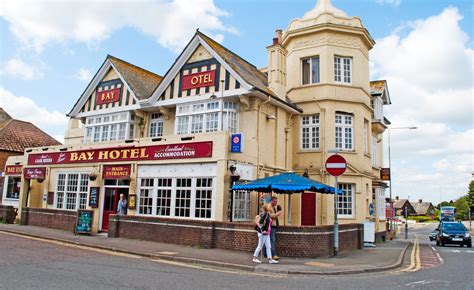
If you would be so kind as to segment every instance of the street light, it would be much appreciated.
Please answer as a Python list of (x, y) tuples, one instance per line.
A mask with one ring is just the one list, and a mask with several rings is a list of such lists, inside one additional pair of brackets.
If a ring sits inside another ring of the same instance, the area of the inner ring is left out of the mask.
[(388, 128), (388, 146), (389, 164), (388, 164), (390, 172), (390, 185), (389, 189), (390, 205), (390, 211), (391, 215), (390, 220), (390, 225), (389, 229), (391, 233), (393, 229), (393, 224), (394, 212), (393, 208), (392, 191), (393, 176), (391, 168), (391, 156), (390, 135), (390, 131), (393, 130), (414, 130), (418, 128), (414, 126), (409, 126), (411, 127), (402, 127)]

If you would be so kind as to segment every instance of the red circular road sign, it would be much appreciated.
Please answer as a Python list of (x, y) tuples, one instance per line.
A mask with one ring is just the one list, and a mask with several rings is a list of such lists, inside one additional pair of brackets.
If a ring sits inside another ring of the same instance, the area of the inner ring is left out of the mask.
[(339, 176), (343, 174), (346, 171), (347, 167), (347, 163), (345, 159), (340, 155), (331, 155), (327, 160), (325, 164), (326, 169), (329, 174), (333, 176)]

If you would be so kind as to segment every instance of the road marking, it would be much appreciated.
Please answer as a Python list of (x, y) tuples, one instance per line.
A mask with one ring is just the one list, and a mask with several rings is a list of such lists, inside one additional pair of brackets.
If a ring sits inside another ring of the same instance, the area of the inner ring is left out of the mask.
[(153, 259), (144, 257), (138, 255), (116, 252), (111, 250), (99, 249), (91, 247), (74, 244), (66, 243), (58, 241), (28, 236), (7, 232), (0, 231), (0, 234), (9, 235), (32, 240), (63, 246), (67, 247), (80, 249), (90, 251), (97, 252), (110, 255), (136, 259), (148, 260), (154, 262), (171, 265), (177, 266), (197, 269), (215, 272), (237, 275), (260, 276), (264, 277), (279, 278), (287, 278), (289, 275), (266, 273), (262, 273), (248, 272), (236, 270), (222, 270), (214, 268), (204, 266), (196, 265), (192, 265), (181, 262), (174, 261), (164, 260), (157, 258)]
[(413, 270), (417, 268), (417, 264), (418, 258), (417, 260), (417, 255), (419, 256), (418, 244), (418, 240), (417, 236), (413, 242), (413, 246), (411, 254), (410, 265), (406, 268), (399, 271), (404, 272), (411, 272), (416, 271), (418, 270)]

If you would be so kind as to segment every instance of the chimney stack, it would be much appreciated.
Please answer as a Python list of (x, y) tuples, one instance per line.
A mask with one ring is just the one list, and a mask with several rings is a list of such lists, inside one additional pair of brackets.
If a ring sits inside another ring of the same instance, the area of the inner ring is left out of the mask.
[(399, 196), (396, 196), (395, 199), (398, 200), (399, 200)]
[(417, 200), (420, 202), (418, 203), (422, 203), (422, 199)]
[(268, 85), (271, 90), (274, 91), (277, 96), (282, 99), (285, 99), (286, 95), (286, 57), (287, 53), (286, 49), (282, 45), (282, 36), (283, 32), (281, 29), (277, 29), (271, 46), (267, 47), (268, 57), (268, 68), (267, 72), (268, 76)]

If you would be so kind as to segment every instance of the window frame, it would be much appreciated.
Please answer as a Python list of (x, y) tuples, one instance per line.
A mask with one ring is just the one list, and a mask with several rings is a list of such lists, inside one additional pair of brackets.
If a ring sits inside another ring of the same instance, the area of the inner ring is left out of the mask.
[[(219, 99), (217, 100), (210, 100), (203, 102), (179, 104), (176, 108), (175, 125), (174, 131), (175, 135), (185, 135), (225, 131), (229, 131), (235, 134), (239, 129), (239, 125), (240, 105), (236, 102)], [(216, 122), (215, 118), (217, 112), (217, 129), (215, 126)], [(200, 117), (200, 122), (196, 123), (195, 119)], [(197, 123), (199, 127), (194, 127)]]
[[(236, 221), (250, 221), (251, 219), (251, 195), (249, 191), (241, 191), (235, 190), (233, 193), (233, 211), (232, 209), (233, 216), (233, 220)], [(243, 196), (243, 198), (236, 198), (239, 196)], [(241, 208), (240, 205), (244, 205)], [(239, 214), (242, 213), (244, 214)]]
[[(56, 209), (72, 211), (76, 211), (80, 209), (87, 209), (89, 205), (88, 203), (89, 199), (90, 184), (89, 181), (89, 172), (58, 172), (56, 175), (56, 181), (54, 195), (54, 200), (53, 207)], [(68, 190), (70, 178), (73, 175), (78, 175), (77, 184), (75, 184), (76, 190)], [(68, 201), (68, 194), (74, 194), (75, 196), (74, 209), (67, 209)], [(59, 183), (61, 174), (65, 176), (63, 185), (63, 190), (59, 190)], [(86, 188), (85, 192), (81, 190), (84, 185), (82, 184), (83, 180), (87, 182)], [(61, 199), (61, 207), (58, 207), (59, 201), (59, 196), (60, 192), (62, 196)], [(85, 194), (85, 198), (81, 198), (81, 194)], [(82, 204), (81, 201), (85, 201)]]
[[(318, 84), (321, 83), (321, 59), (319, 55), (317, 55), (310, 57), (302, 58), (300, 62), (301, 66), (300, 73), (301, 71), (301, 85), (305, 86), (308, 85)], [(316, 82), (313, 79), (313, 62), (314, 58), (318, 60), (318, 71), (317, 75), (318, 79)], [(304, 78), (305, 80), (304, 63), (304, 62), (309, 60), (309, 70), (308, 83), (305, 83)]]
[[(149, 124), (148, 137), (152, 138), (161, 137), (163, 136), (164, 128), (164, 119), (162, 114), (160, 113), (151, 113), (149, 119)], [(155, 130), (151, 130), (153, 129), (153, 125), (156, 125)]]
[[(355, 118), (353, 114), (339, 113), (335, 113), (335, 124), (334, 128), (335, 128), (334, 142), (335, 148), (336, 148), (342, 151), (346, 151), (351, 152), (355, 151), (355, 135), (354, 131), (355, 125)], [(338, 147), (338, 128), (342, 129), (341, 130), (341, 147)], [(347, 129), (350, 129), (351, 135), (350, 139), (346, 138)], [(346, 149), (349, 139), (351, 147)], [(338, 117), (341, 117), (341, 123), (337, 123)], [(350, 124), (346, 124), (348, 118), (350, 118), (351, 122)]]
[[(334, 77), (334, 82), (340, 84), (348, 84), (348, 85), (352, 84), (353, 80), (353, 58), (348, 56), (346, 56), (334, 55), (334, 71), (333, 69)], [(345, 73), (347, 72), (345, 67), (345, 63), (343, 63), (347, 60), (349, 60), (349, 81), (345, 80), (346, 76)], [(340, 75), (338, 76), (337, 72), (339, 69)], [(338, 59), (342, 60), (338, 63), (337, 59)], [(340, 80), (337, 79), (340, 78)]]
[[(300, 149), (305, 151), (320, 150), (320, 145), (321, 147), (320, 140), (321, 134), (320, 115), (318, 112), (317, 114), (307, 115), (302, 115), (300, 120)], [(309, 129), (308, 134), (308, 148), (304, 148), (304, 133), (303, 131), (307, 128)], [(312, 139), (313, 130), (315, 131), (317, 137), (316, 137), (314, 144)], [(305, 125), (304, 122), (304, 118), (309, 118), (309, 123)], [(316, 118), (318, 122), (314, 123), (311, 123), (311, 118)]]
[[(176, 177), (139, 177), (137, 183), (137, 191), (138, 209), (136, 214), (140, 216), (153, 216), (181, 219), (204, 220), (215, 220), (216, 192), (216, 184), (217, 180), (216, 177), (210, 176), (178, 176)], [(196, 217), (196, 210), (201, 208), (197, 208), (196, 205), (197, 200), (196, 195), (197, 191), (202, 189), (211, 190), (210, 207), (210, 217), (206, 218)], [(152, 203), (151, 207), (152, 207), (151, 213), (142, 213), (140, 209), (141, 193), (142, 186), (141, 183), (143, 179), (149, 179), (153, 180), (153, 186), (151, 190)], [(177, 190), (187, 190), (189, 189), (190, 191), (189, 216), (182, 216), (176, 215), (177, 205)], [(170, 201), (170, 215), (157, 214), (158, 196), (158, 190), (162, 189), (166, 188), (171, 190)], [(198, 179), (211, 179), (212, 187), (198, 187), (197, 184)], [(182, 186), (178, 187), (178, 179), (191, 179), (190, 186)], [(160, 186), (158, 180), (161, 179), (171, 179), (171, 187), (167, 186), (166, 187)]]
[[(134, 114), (130, 110), (125, 112), (112, 113), (110, 114), (96, 115), (87, 117), (84, 128), (83, 144), (92, 143), (113, 142), (122, 141), (133, 138), (134, 126)], [(106, 138), (104, 140), (104, 132), (107, 132)], [(115, 131), (111, 131), (113, 127), (115, 127)], [(114, 139), (110, 138), (115, 135)], [(117, 120), (113, 120), (115, 116)], [(107, 127), (107, 131), (103, 129)], [(126, 126), (123, 128), (123, 123)]]
[[(354, 183), (338, 183), (338, 189), (342, 189), (345, 193), (342, 195), (337, 195), (337, 209), (338, 217), (343, 218), (351, 219), (355, 218), (355, 213), (356, 191), (356, 184)], [(350, 185), (351, 191), (350, 202), (347, 201), (344, 203), (349, 204), (349, 202), (351, 206), (342, 208), (340, 205), (341, 205), (341, 201), (340, 201), (346, 194), (347, 196), (347, 191), (348, 190), (343, 187), (349, 187)], [(350, 211), (350, 213), (345, 214), (340, 212), (345, 210)]]
[[(4, 185), (3, 185), (6, 189), (5, 195), (4, 199), (7, 200), (14, 201), (18, 201), (20, 196), (21, 186), (21, 176), (10, 175), (6, 175), (4, 181)], [(8, 197), (9, 193), (15, 193), (14, 190), (11, 192), (9, 192), (10, 188), (11, 185), (13, 188), (14, 189), (18, 189), (17, 196), (15, 194), (14, 197)], [(15, 179), (19, 179), (16, 185), (15, 184)], [(20, 183), (20, 184), (17, 188), (18, 183)]]

